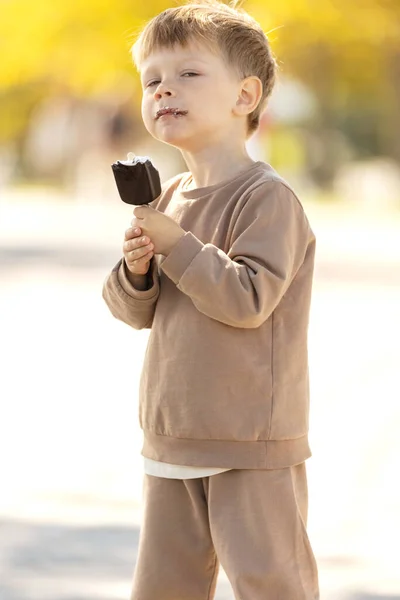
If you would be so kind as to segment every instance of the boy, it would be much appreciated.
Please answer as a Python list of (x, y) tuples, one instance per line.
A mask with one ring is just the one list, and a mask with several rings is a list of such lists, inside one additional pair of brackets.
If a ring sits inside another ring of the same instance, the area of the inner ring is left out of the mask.
[(308, 386), (307, 333), (316, 241), (298, 198), (285, 181), (267, 164), (250, 160), (244, 141), (254, 132), (274, 82), (275, 64), (267, 39), (258, 24), (245, 13), (215, 1), (167, 9), (148, 23), (133, 48), (143, 87), (142, 115), (146, 128), (156, 139), (179, 148), (190, 170), (164, 183), (162, 193), (150, 206), (136, 206), (131, 228), (124, 234), (123, 257), (104, 284), (103, 296), (113, 315), (136, 329), (151, 328), (140, 384), (140, 424), (144, 433), (143, 455), (145, 460), (144, 514), (131, 600), (212, 600), (219, 564), (226, 570), (237, 600), (315, 600), (319, 597), (316, 564), (306, 531), (307, 507), (306, 459), (310, 456), (308, 441)]

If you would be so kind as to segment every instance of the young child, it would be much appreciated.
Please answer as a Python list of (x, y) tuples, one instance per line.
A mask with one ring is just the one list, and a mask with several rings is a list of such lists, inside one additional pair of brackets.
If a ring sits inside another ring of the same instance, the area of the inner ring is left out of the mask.
[(103, 296), (113, 315), (136, 329), (151, 328), (140, 384), (140, 422), (144, 435), (144, 514), (131, 600), (211, 600), (214, 596), (218, 567), (221, 563), (231, 583), (237, 600), (315, 600), (319, 598), (316, 562), (306, 533), (307, 495), (305, 460), (309, 457), (308, 432), (309, 397), (307, 336), (316, 240), (296, 194), (268, 163), (252, 161), (246, 151), (245, 140), (257, 129), (261, 113), (272, 90), (276, 66), (266, 37), (259, 25), (243, 11), (213, 1), (170, 8), (147, 23), (133, 49), (143, 88), (142, 114), (146, 128), (153, 137), (180, 150), (190, 170), (164, 183), (161, 195), (149, 206), (134, 207), (132, 225), (125, 233), (122, 258), (105, 282)]

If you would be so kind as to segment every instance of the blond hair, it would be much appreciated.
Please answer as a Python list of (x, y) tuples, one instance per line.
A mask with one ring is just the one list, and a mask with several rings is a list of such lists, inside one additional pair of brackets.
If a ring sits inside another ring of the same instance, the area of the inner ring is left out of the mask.
[(248, 135), (252, 133), (258, 128), (261, 114), (272, 91), (275, 81), (277, 67), (267, 37), (258, 23), (242, 9), (227, 5), (215, 0), (202, 0), (198, 3), (193, 2), (180, 6), (167, 9), (149, 21), (144, 28), (132, 48), (132, 55), (136, 66), (140, 69), (140, 63), (148, 57), (154, 50), (179, 44), (184, 47), (192, 40), (196, 40), (220, 51), (227, 64), (233, 67), (240, 78), (255, 76), (261, 80), (263, 91), (258, 107), (248, 116)]

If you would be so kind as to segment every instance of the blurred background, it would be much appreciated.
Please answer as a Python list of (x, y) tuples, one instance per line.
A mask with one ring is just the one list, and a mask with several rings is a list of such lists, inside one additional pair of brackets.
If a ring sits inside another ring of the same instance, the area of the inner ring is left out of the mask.
[[(0, 5), (0, 243), (0, 471), (0, 600), (120, 600), (128, 598), (141, 521), (141, 434), (137, 422), (137, 387), (148, 332), (133, 330), (112, 318), (101, 297), (102, 282), (121, 255), (122, 240), (133, 214), (117, 195), (110, 165), (130, 152), (151, 155), (164, 180), (186, 168), (177, 150), (158, 144), (146, 134), (140, 118), (140, 86), (128, 51), (145, 21), (175, 3), (158, 1), (62, 0), (1, 0)], [(312, 457), (308, 463), (310, 494), (309, 532), (319, 564), (322, 600), (400, 600), (398, 537), (400, 533), (400, 495), (398, 483), (400, 408), (399, 364), (400, 312), (400, 0), (269, 0), (248, 0), (242, 5), (263, 25), (279, 63), (279, 80), (258, 132), (248, 143), (252, 157), (270, 162), (297, 190), (317, 237), (318, 250), (310, 328), (311, 418)], [(234, 600), (226, 575), (221, 571), (216, 600)]]

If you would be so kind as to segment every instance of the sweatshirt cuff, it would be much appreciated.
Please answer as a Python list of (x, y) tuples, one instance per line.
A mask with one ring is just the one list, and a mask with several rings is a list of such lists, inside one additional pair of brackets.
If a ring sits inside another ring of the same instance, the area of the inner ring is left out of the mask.
[(129, 280), (126, 271), (125, 259), (121, 259), (114, 269), (117, 274), (118, 281), (123, 291), (129, 296), (135, 299), (144, 300), (150, 299), (158, 293), (158, 284), (156, 270), (157, 265), (155, 260), (152, 258), (151, 268), (148, 273), (152, 280), (152, 286), (146, 290), (139, 290), (134, 287)]
[(165, 274), (177, 285), (186, 270), (195, 257), (203, 249), (204, 244), (190, 232), (186, 232), (173, 248), (169, 255), (163, 261), (160, 266)]

